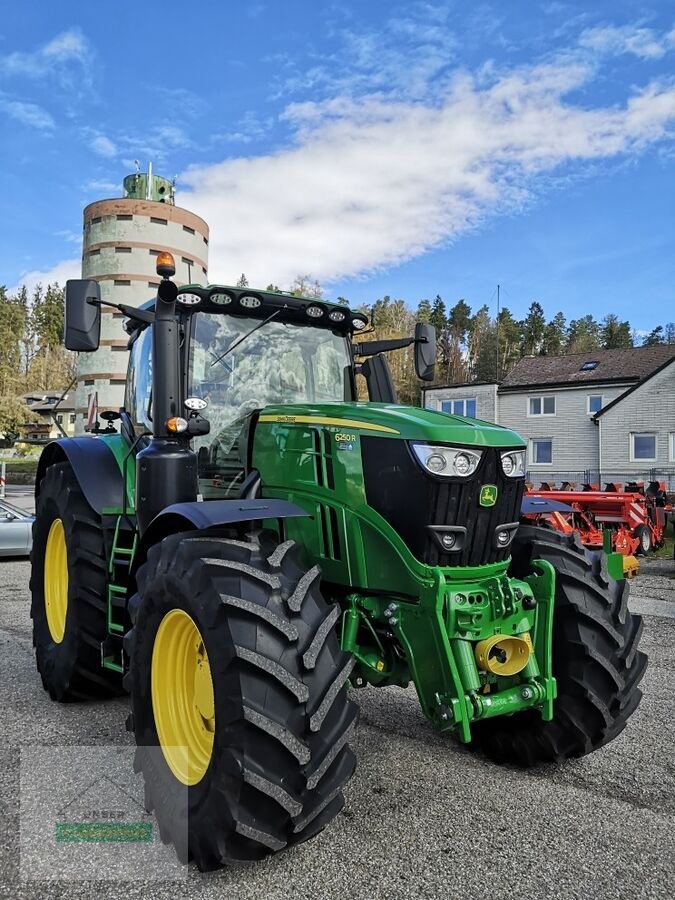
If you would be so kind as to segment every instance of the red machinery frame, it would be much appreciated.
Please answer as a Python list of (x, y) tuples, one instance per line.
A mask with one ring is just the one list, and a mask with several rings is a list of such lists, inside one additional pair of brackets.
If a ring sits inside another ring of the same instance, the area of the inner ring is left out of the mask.
[(594, 490), (595, 486), (585, 485), (583, 490), (557, 489), (544, 483), (539, 490), (528, 488), (528, 497), (555, 500), (572, 508), (569, 512), (545, 512), (527, 514), (526, 519), (545, 519), (549, 526), (563, 533), (578, 532), (582, 543), (591, 549), (603, 549), (603, 531), (608, 529), (611, 535), (612, 549), (626, 556), (646, 553), (663, 545), (665, 528), (667, 523), (666, 514), (673, 506), (666, 500), (665, 485), (652, 482), (646, 492), (640, 484), (632, 483), (629, 490), (621, 490), (621, 485), (608, 484), (606, 491)]

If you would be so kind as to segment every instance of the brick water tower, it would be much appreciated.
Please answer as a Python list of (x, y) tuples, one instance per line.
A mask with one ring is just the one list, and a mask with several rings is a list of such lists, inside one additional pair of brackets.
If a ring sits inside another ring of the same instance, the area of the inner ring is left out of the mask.
[[(152, 298), (159, 283), (155, 270), (155, 258), (160, 251), (167, 250), (176, 258), (176, 283), (207, 283), (209, 227), (204, 220), (190, 211), (176, 206), (173, 183), (152, 173), (151, 164), (146, 173), (138, 172), (124, 178), (124, 194), (122, 198), (101, 200), (88, 205), (84, 211), (82, 278), (100, 281), (102, 300), (138, 306)], [(86, 423), (88, 397), (97, 392), (100, 411), (119, 408), (123, 403), (128, 352), (126, 335), (122, 328), (123, 315), (109, 308), (102, 307), (101, 341), (99, 351), (79, 354), (76, 397), (76, 432), (81, 433)]]

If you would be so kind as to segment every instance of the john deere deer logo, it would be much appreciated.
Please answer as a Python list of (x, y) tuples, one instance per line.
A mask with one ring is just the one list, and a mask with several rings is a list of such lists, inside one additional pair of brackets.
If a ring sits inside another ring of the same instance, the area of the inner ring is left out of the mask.
[(498, 493), (497, 487), (495, 485), (487, 484), (482, 486), (479, 497), (479, 504), (483, 507), (490, 507), (495, 505), (497, 499)]

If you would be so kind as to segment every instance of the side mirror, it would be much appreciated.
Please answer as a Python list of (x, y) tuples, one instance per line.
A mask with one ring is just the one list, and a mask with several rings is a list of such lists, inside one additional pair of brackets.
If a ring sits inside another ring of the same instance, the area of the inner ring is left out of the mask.
[(98, 349), (100, 341), (101, 313), (100, 306), (92, 304), (90, 300), (100, 301), (100, 284), (94, 280), (68, 280), (66, 284), (65, 299), (65, 317), (64, 342), (67, 349), (82, 352), (91, 352)]
[(435, 327), (428, 323), (417, 323), (415, 329), (415, 368), (418, 378), (424, 381), (432, 381), (434, 376), (436, 357), (436, 336)]

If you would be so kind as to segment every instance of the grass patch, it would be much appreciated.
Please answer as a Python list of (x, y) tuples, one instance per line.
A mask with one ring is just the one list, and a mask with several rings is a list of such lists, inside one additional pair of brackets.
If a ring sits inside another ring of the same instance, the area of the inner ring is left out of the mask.
[(7, 484), (33, 484), (35, 480), (38, 464), (38, 458), (21, 459), (12, 458), (4, 460), (0, 460), (6, 462), (6, 476)]
[(654, 552), (649, 554), (648, 558), (661, 559), (673, 559), (675, 544), (675, 539), (671, 536), (667, 536), (665, 540), (664, 546)]

